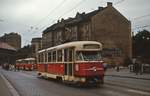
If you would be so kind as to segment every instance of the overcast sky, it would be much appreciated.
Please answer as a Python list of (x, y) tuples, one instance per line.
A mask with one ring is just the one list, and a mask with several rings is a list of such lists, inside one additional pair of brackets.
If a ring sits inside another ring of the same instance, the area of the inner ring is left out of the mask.
[(62, 18), (74, 17), (77, 12), (90, 12), (97, 9), (100, 6), (105, 7), (107, 3), (105, 2), (113, 2), (113, 6), (120, 12), (128, 19), (132, 22), (132, 31), (136, 31), (144, 29), (150, 30), (150, 0), (0, 0), (0, 36), (4, 35), (4, 33), (16, 32), (22, 35), (22, 46), (26, 45), (30, 43), (32, 38), (35, 37), (41, 37), (42, 33), (43, 30), (47, 27), (53, 24)]

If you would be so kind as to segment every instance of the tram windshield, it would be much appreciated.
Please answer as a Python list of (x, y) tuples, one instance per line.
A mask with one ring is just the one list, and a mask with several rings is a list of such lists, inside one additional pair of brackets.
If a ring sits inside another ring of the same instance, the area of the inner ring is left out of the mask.
[(76, 59), (77, 57), (77, 61), (97, 61), (101, 60), (101, 55), (100, 51), (77, 51), (76, 57), (77, 55)]

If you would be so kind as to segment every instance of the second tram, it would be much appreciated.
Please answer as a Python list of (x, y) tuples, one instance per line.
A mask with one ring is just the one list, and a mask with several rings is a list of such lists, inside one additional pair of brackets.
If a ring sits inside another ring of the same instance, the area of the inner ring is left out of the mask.
[(71, 42), (60, 45), (53, 47), (41, 50), (38, 53), (38, 62), (37, 69), (38, 75), (43, 77), (57, 79), (55, 80), (60, 80), (66, 83), (81, 84), (103, 84), (104, 78), (104, 70), (103, 65), (101, 61), (101, 55), (102, 47), (101, 43), (94, 41), (78, 41), (74, 42)]
[(16, 68), (19, 70), (31, 70), (29, 71), (36, 69), (35, 58), (26, 58), (24, 59), (20, 59), (16, 60)]

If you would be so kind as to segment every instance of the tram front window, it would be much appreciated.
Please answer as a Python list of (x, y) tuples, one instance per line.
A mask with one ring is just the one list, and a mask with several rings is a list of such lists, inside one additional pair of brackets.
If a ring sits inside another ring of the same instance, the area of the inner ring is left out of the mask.
[(99, 61), (101, 58), (100, 52), (98, 51), (78, 51), (77, 54), (77, 60), (80, 61)]

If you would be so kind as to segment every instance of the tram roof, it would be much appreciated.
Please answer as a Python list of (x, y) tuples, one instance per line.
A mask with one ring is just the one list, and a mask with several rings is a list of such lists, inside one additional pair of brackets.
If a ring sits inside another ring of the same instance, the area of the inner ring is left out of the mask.
[(28, 60), (35, 60), (35, 58), (26, 58), (22, 59), (18, 59), (17, 61)]
[(100, 45), (100, 49), (102, 49), (102, 44), (96, 41), (73, 41), (75, 42), (70, 42), (56, 46), (45, 49), (39, 51), (39, 53), (44, 52), (42, 51), (47, 51), (55, 49), (61, 49), (70, 47), (74, 47), (81, 48), (81, 45), (90, 44), (96, 44)]
[(35, 60), (35, 58), (26, 58), (23, 60)]

